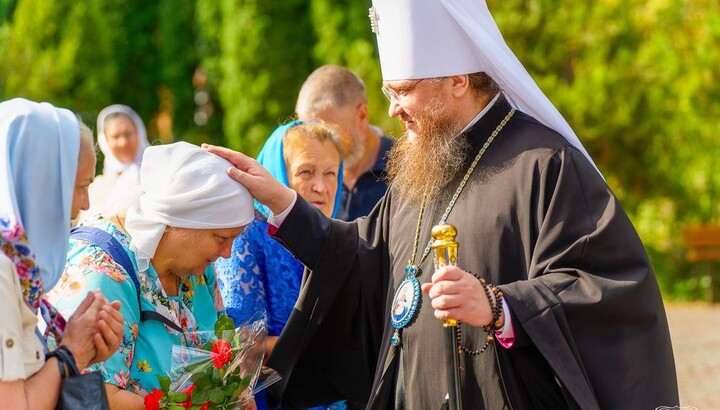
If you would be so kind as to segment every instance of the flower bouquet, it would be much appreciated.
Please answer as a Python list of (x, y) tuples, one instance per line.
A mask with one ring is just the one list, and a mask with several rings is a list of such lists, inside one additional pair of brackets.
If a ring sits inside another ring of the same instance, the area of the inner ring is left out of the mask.
[(171, 370), (168, 376), (157, 375), (161, 388), (148, 393), (145, 397), (145, 408), (152, 410), (166, 409), (177, 410), (189, 409), (198, 410), (223, 409), (221, 410), (240, 409), (254, 396), (250, 386), (254, 385), (259, 373), (265, 349), (266, 329), (264, 319), (256, 320), (236, 328), (232, 319), (225, 315), (221, 315), (216, 322), (213, 331), (195, 332), (189, 336), (203, 344), (201, 349), (177, 345), (173, 346), (171, 354)]

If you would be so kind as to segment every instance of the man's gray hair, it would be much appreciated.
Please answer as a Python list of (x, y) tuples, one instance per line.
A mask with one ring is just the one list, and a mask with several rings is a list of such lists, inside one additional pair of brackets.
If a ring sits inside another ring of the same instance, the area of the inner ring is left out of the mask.
[(367, 102), (364, 83), (356, 74), (346, 68), (334, 65), (325, 65), (318, 68), (310, 74), (304, 83), (299, 93), (295, 110), (299, 118), (310, 118), (330, 107), (339, 108), (351, 105), (355, 106)]

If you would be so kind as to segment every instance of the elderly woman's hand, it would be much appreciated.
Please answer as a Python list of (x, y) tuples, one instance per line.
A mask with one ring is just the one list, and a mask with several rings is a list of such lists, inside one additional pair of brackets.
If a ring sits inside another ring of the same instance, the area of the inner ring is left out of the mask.
[(222, 147), (205, 144), (203, 144), (203, 148), (231, 162), (235, 167), (228, 170), (228, 175), (235, 180), (247, 188), (251, 195), (261, 203), (267, 206), (274, 214), (278, 214), (287, 209), (293, 201), (294, 195), (291, 189), (287, 187), (277, 180), (261, 165), (255, 160), (241, 153)]
[(121, 305), (119, 301), (116, 301), (102, 306), (98, 316), (98, 328), (99, 332), (95, 334), (94, 338), (96, 353), (95, 357), (92, 359), (91, 364), (102, 362), (108, 359), (119, 347), (122, 342), (124, 319), (119, 310)]
[(108, 304), (101, 292), (89, 292), (86, 297), (69, 319), (67, 323), (63, 337), (62, 344), (69, 349), (73, 356), (78, 367), (82, 369), (88, 366), (96, 355), (95, 340), (95, 336), (98, 332), (98, 316), (102, 306)]

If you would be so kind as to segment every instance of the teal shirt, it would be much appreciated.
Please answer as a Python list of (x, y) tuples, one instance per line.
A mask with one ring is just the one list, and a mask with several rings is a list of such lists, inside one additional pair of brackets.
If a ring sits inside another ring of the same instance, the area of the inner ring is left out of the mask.
[[(203, 342), (194, 331), (212, 331), (219, 312), (223, 310), (216, 284), (213, 266), (208, 267), (203, 276), (181, 277), (178, 296), (167, 297), (162, 289), (157, 273), (152, 266), (145, 272), (137, 272), (140, 285), (142, 310), (154, 311), (166, 317), (184, 330), (180, 333), (160, 322), (153, 320), (141, 321), (136, 288), (124, 269), (100, 248), (83, 241), (71, 240), (65, 269), (62, 279), (49, 295), (51, 301), (66, 318), (81, 304), (88, 291), (100, 289), (109, 301), (119, 300), (122, 304), (120, 310), (125, 319), (122, 343), (118, 351), (105, 362), (91, 366), (90, 370), (100, 370), (106, 382), (143, 396), (154, 388), (160, 388), (155, 374), (168, 375), (171, 369), (171, 354), (173, 345), (201, 348)], [(130, 237), (103, 218), (90, 221), (85, 224), (102, 229), (113, 235), (127, 251), (136, 269), (137, 265), (134, 255), (129, 249)]]

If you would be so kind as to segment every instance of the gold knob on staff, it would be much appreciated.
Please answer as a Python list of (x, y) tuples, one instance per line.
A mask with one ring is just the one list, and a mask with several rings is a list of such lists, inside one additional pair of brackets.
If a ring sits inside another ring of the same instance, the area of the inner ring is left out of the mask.
[[(430, 246), (434, 251), (434, 265), (436, 270), (444, 266), (457, 266), (457, 255), (459, 244), (455, 239), (457, 235), (457, 230), (455, 226), (450, 224), (440, 224), (434, 226), (431, 230), (431, 234), (433, 241)], [(458, 326), (458, 321), (451, 319), (443, 321), (445, 326)]]

